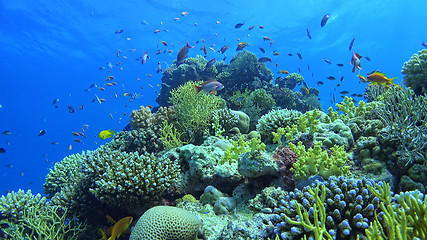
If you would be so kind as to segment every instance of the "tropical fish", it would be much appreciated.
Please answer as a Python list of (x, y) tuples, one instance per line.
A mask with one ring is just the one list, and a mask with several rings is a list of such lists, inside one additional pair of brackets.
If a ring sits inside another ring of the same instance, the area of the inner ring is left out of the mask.
[(254, 24), (252, 27), (251, 25), (248, 29), (248, 30), (252, 30), (255, 26)]
[(260, 47), (259, 46), (259, 50), (263, 53), (265, 53), (265, 52), (264, 48)]
[(243, 50), (244, 48), (244, 47), (248, 46), (247, 41), (246, 43), (244, 42), (239, 42), (237, 47), (236, 50), (237, 51)]
[(101, 103), (101, 101), (99, 97), (95, 94), (94, 93), (95, 98), (91, 101), (94, 102), (95, 102), (95, 101), (99, 103), (100, 105)]
[(161, 42), (164, 46), (168, 46), (167, 42), (165, 41), (161, 41)]
[(302, 55), (299, 53), (297, 53), (298, 56), (300, 60), (302, 59)]
[(218, 52), (223, 53), (229, 48), (229, 45), (226, 45), (222, 47), (221, 48)]
[(271, 58), (266, 57), (262, 57), (258, 59), (258, 62), (269, 62), (267, 61), (272, 62)]
[(390, 85), (394, 85), (394, 84), (393, 80), (397, 78), (397, 77), (389, 79), (390, 78), (387, 78), (385, 74), (378, 71), (375, 71), (371, 73), (367, 76), (367, 79), (372, 83), (370, 84), (377, 85), (382, 85), (386, 86)]
[(330, 14), (326, 14), (326, 16), (325, 14), (321, 21), (321, 27), (324, 27), (329, 19), (330, 18)]
[(148, 53), (148, 51), (145, 51), (141, 59), (141, 63), (144, 64), (146, 63), (148, 58), (149, 58)]
[(365, 77), (361, 75), (360, 74), (360, 73), (356, 76), (359, 77), (359, 80), (364, 83), (367, 83), (367, 81)]
[(115, 31), (115, 34), (118, 34), (123, 33), (124, 29), (120, 29), (120, 30)]
[(158, 62), (158, 67), (156, 68), (157, 74), (160, 72), (162, 72), (161, 62)]
[(112, 130), (104, 130), (99, 133), (99, 138), (104, 139), (106, 139), (112, 137), (114, 134), (115, 136), (115, 130), (111, 131)]
[(75, 110), (73, 106), (68, 106), (67, 108), (70, 114), (71, 113), (75, 113)]
[(59, 99), (54, 99), (52, 103), (53, 104), (55, 104), (59, 102), (61, 100)]
[(338, 65), (336, 66), (342, 67), (345, 65), (341, 63), (339, 63), (335, 65)]
[(311, 33), (310, 33), (309, 29), (306, 29), (307, 33), (307, 37), (310, 39), (312, 39)]
[(371, 61), (371, 58), (370, 57), (366, 57), (365, 55), (365, 59), (368, 59), (366, 60)]
[(333, 76), (328, 76), (327, 79), (330, 80), (334, 80), (337, 79)]
[(208, 69), (212, 67), (213, 65), (214, 67), (214, 65), (217, 61), (214, 57), (212, 60), (208, 61), (206, 65), (206, 69)]
[(344, 78), (344, 76), (342, 76), (340, 80), (342, 82)]
[(188, 12), (185, 12), (185, 11), (180, 14), (183, 16), (184, 16), (188, 15)]
[(11, 135), (12, 133), (11, 132), (6, 130), (7, 131), (3, 131), (2, 134), (5, 135)]
[(273, 55), (278, 56), (276, 55), (280, 55), (280, 53), (276, 52), (274, 52)]
[(354, 45), (355, 38), (353, 38), (349, 46), (349, 50), (350, 52), (353, 47), (353, 43)]
[(349, 91), (341, 91), (340, 94), (345, 94), (343, 95), (349, 94)]
[(196, 93), (197, 95), (200, 91), (209, 92), (211, 93), (209, 94), (214, 94), (215, 92), (224, 88), (224, 85), (219, 82), (215, 80), (208, 80), (210, 81), (205, 81), (205, 82), (200, 85), (202, 86), (192, 86), (196, 89)]
[(315, 83), (317, 83), (317, 85), (323, 85), (325, 83), (323, 81), (319, 81)]
[(260, 29), (264, 29), (264, 26), (262, 25), (259, 26)]
[(359, 53), (353, 52), (352, 58), (351, 59), (351, 63), (353, 66), (352, 72), (355, 72), (356, 66), (360, 71), (361, 69), (361, 63), (360, 59), (363, 57), (358, 54)]
[(157, 33), (161, 31), (162, 30), (158, 29), (153, 32), (156, 33)]
[(322, 58), (322, 60), (329, 64), (331, 64), (331, 61), (325, 58)]
[[(119, 238), (128, 228), (132, 222), (133, 221), (133, 217), (129, 216), (130, 217), (125, 217), (116, 222), (112, 218), (108, 216), (107, 219), (114, 224), (110, 230), (106, 232), (111, 232), (111, 236), (107, 239), (110, 240), (114, 240), (119, 239)], [(106, 234), (103, 230), (99, 229), (98, 231), (100, 232), (103, 238), (101, 239), (106, 239)]]
[(188, 40), (186, 46), (182, 47), (177, 56), (177, 62), (180, 62), (186, 58), (188, 53), (189, 49), (194, 47), (195, 46), (190, 46), (188, 42)]
[(281, 70), (277, 73), (288, 74), (289, 74), (289, 72), (285, 70)]
[(271, 38), (264, 36), (263, 39), (265, 41), (271, 41)]
[(71, 134), (75, 136), (79, 136), (81, 135), (77, 132), (72, 132)]
[(42, 136), (46, 134), (46, 131), (42, 129), (41, 131), (40, 129), (38, 136)]
[(245, 24), (243, 23), (239, 23), (235, 25), (236, 30), (237, 29), (243, 26)]

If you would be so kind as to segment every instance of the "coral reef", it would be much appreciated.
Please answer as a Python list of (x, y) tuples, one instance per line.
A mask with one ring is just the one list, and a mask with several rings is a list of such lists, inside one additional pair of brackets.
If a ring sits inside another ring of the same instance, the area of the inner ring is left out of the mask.
[(152, 208), (151, 208), (144, 213), (132, 229), (130, 240), (154, 240), (169, 239), (192, 240), (197, 240), (197, 234), (202, 222), (194, 215), (190, 212), (180, 208), (168, 206), (157, 206)]
[(238, 123), (240, 118), (238, 114), (229, 109), (219, 109), (214, 111), (213, 111), (211, 115), (211, 124), (214, 124), (216, 120), (217, 121), (219, 126), (220, 127), (226, 132), (224, 133), (229, 133), (232, 128), (237, 126)]
[(295, 184), (293, 175), (294, 175), (291, 169), (298, 158), (298, 155), (288, 148), (289, 147), (280, 146), (275, 152), (273, 156), (274, 161), (275, 160), (278, 167), (278, 172), (281, 177), (283, 180), (284, 185), (286, 188), (286, 190), (292, 190), (295, 188)]
[(49, 204), (46, 197), (43, 197), (39, 194), (33, 195), (29, 189), (27, 192), (20, 190), (17, 192), (12, 192), (0, 198), (0, 230), (7, 239), (52, 239), (65, 240), (69, 239), (73, 240), (82, 238), (87, 226), (85, 222), (77, 220), (77, 217), (68, 215), (67, 211), (63, 211), (60, 207)]
[(405, 62), (401, 72), (405, 75), (404, 78), (404, 82), (406, 86), (412, 88), (417, 95), (422, 95), (420, 94), (426, 93), (427, 81), (427, 49), (423, 49), (417, 53), (413, 54), (409, 60)]

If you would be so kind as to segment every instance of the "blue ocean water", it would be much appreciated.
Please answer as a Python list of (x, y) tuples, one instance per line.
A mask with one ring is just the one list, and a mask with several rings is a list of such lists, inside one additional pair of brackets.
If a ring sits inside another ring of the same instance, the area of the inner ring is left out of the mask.
[[(229, 61), (239, 41), (248, 42), (247, 50), (253, 52), (259, 57), (272, 57), (272, 63), (266, 63), (277, 77), (277, 70), (300, 71), (309, 87), (319, 88), (323, 110), (332, 105), (332, 93), (341, 102), (338, 92), (347, 90), (353, 93), (362, 93), (367, 84), (361, 83), (349, 64), (353, 50), (373, 61), (362, 60), (362, 75), (374, 70), (380, 70), (390, 77), (398, 77), (396, 83), (402, 83), (401, 66), (416, 52), (421, 49), (420, 43), (427, 40), (427, 33), (423, 24), (427, 2), (423, 0), (401, 1), (369, 1), (365, 0), (333, 1), (175, 1), (34, 1), (14, 0), (0, 2), (0, 70), (2, 74), (0, 80), (0, 131), (11, 131), (11, 135), (0, 135), (0, 146), (7, 152), (0, 154), (0, 190), (2, 194), (9, 190), (32, 189), (34, 193), (43, 191), (44, 178), (51, 166), (68, 155), (94, 149), (107, 141), (97, 138), (99, 132), (106, 129), (119, 131), (127, 125), (130, 112), (142, 105), (156, 105), (155, 99), (159, 90), (161, 75), (156, 73), (157, 62), (161, 62), (163, 69), (172, 64), (179, 50), (187, 41), (197, 47), (190, 49), (189, 58), (204, 54), (200, 49), (203, 45), (210, 46), (217, 51), (226, 43), (231, 47), (226, 53)], [(132, 102), (122, 95), (127, 92), (140, 93), (142, 97)], [(222, 54), (208, 50), (207, 58), (223, 59)], [(326, 13), (332, 15), (325, 27), (321, 28), (320, 21)], [(117, 86), (104, 86), (107, 76), (113, 76)], [(147, 50), (150, 57), (144, 66), (138, 59)], [(94, 94), (107, 101), (101, 104), (93, 103)], [(87, 138), (73, 136), (71, 132), (83, 132), (82, 127)], [(102, 91), (95, 88), (85, 91), (93, 83), (107, 90)], [(354, 37), (355, 41), (352, 52), (347, 48)], [(264, 35), (274, 40), (273, 44), (263, 40)], [(344, 79), (340, 87), (335, 87), (342, 75)], [(327, 75), (339, 78), (334, 81), (327, 80)], [(310, 30), (312, 37), (311, 41), (306, 34), (306, 29)], [(241, 28), (235, 29), (236, 23), (245, 23)], [(267, 49), (264, 55), (259, 50), (259, 46)], [(46, 135), (38, 136), (40, 130), (46, 130)], [(70, 114), (68, 106), (72, 106), (76, 111)], [(317, 86), (316, 81), (326, 82), (323, 86)], [(112, 70), (107, 67), (107, 61), (113, 65)], [(273, 51), (278, 51), (281, 55), (273, 56)], [(298, 51), (302, 56), (301, 60), (295, 55)], [(343, 63), (345, 67), (337, 67), (336, 63)], [(51, 103), (56, 99), (60, 99), (56, 105)], [(163, 54), (155, 55), (159, 48)], [(330, 60), (332, 64), (326, 63), (323, 58)], [(169, 46), (164, 46), (161, 41), (167, 42)], [(253, 24), (257, 27), (248, 31)], [(189, 12), (185, 17), (181, 12)], [(172, 53), (162, 52), (171, 49)], [(122, 33), (114, 34), (122, 29)]]

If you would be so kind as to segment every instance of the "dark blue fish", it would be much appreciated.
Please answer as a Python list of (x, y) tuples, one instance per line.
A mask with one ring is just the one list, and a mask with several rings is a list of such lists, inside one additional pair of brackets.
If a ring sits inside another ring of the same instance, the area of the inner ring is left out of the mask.
[(71, 113), (75, 113), (75, 110), (73, 106), (68, 106), (67, 108), (70, 114)]
[(259, 47), (259, 50), (263, 53), (265, 53), (265, 50), (261, 47)]
[(312, 39), (311, 33), (310, 33), (309, 29), (306, 29), (307, 33), (307, 37), (310, 39)]
[(42, 136), (46, 134), (46, 131), (42, 129), (41, 131), (40, 129), (38, 136)]
[(269, 62), (267, 61), (272, 62), (271, 58), (266, 57), (262, 57), (258, 59), (258, 62)]
[(338, 65), (336, 66), (342, 67), (345, 65), (341, 63), (339, 63), (335, 65)]
[(324, 27), (329, 19), (330, 18), (330, 14), (327, 14), (322, 18), (321, 23), (321, 27)]
[(355, 38), (353, 38), (349, 46), (349, 50), (350, 52), (353, 47), (353, 43), (354, 45)]
[(329, 64), (331, 64), (331, 61), (325, 58), (322, 59), (322, 60)]
[(422, 41), (421, 47), (422, 46), (424, 47), (427, 48), (427, 43), (426, 43)]
[(365, 55), (365, 58), (369, 61), (371, 61), (371, 58), (370, 57), (366, 57)]
[(214, 57), (212, 60), (208, 61), (206, 65), (206, 69), (208, 69), (212, 67), (213, 65), (214, 67), (214, 65), (217, 61)]
[(297, 53), (298, 56), (300, 60), (302, 59), (302, 55), (299, 53)]
[(243, 23), (239, 23), (235, 25), (236, 30), (237, 29), (243, 26), (245, 24)]

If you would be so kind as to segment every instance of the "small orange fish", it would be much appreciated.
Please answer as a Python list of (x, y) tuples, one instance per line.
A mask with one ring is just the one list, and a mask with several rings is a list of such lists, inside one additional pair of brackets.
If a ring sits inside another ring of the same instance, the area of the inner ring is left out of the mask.
[(140, 78), (138, 76), (137, 81), (140, 81)]
[(97, 88), (102, 91), (105, 91), (105, 88), (101, 87)]
[(245, 49), (243, 48), (247, 46), (248, 46), (247, 41), (246, 43), (244, 42), (239, 42), (237, 47), (236, 50), (237, 51)]
[(118, 97), (116, 93), (115, 94), (116, 99)]
[(150, 74), (146, 74), (146, 76), (151, 77), (153, 76)]
[(125, 68), (121, 67), (120, 70), (121, 71)]
[(184, 16), (188, 15), (188, 12), (185, 12), (185, 11), (180, 14), (183, 16)]
[(82, 136), (86, 138), (88, 137), (82, 132), (79, 132), (80, 136)]
[(98, 99), (102, 102), (106, 102), (107, 101), (103, 98)]
[(110, 83), (113, 85), (117, 85), (117, 83), (115, 82)]
[(152, 108), (154, 107), (150, 105), (147, 105), (147, 107), (151, 109)]
[(273, 52), (275, 53), (272, 55), (276, 55), (276, 56), (281, 54), (277, 52)]
[(264, 36), (263, 39), (265, 41), (271, 41), (271, 38)]
[(127, 59), (127, 56), (123, 56), (124, 59)]
[(156, 33), (157, 33), (161, 31), (162, 30), (158, 29), (153, 32)]
[(359, 80), (364, 83), (367, 83), (367, 81), (365, 77), (361, 75), (360, 74), (360, 73), (356, 76), (359, 77)]
[(179, 20), (179, 18), (175, 18), (172, 20), (177, 21)]
[(260, 29), (264, 29), (264, 26), (262, 25), (259, 26)]
[(248, 30), (251, 30), (256, 26), (252, 25), (254, 26), (250, 26)]
[(211, 47), (208, 48), (214, 52), (216, 51)]
[(107, 86), (113, 86), (113, 84), (111, 83), (107, 83), (103, 85)]
[(125, 97), (130, 93), (124, 93), (123, 96)]
[(107, 81), (114, 79), (114, 77), (113, 76), (109, 76), (104, 80)]
[(121, 62), (117, 62), (116, 65), (117, 66), (121, 64)]
[(76, 142), (83, 142), (81, 140), (76, 138), (76, 139), (73, 140)]
[(216, 21), (216, 24), (219, 24), (220, 22), (221, 21)]
[(203, 39), (201, 39), (204, 44), (205, 40), (206, 39), (201, 38)]
[(72, 145), (70, 143), (69, 148), (69, 150), (72, 150)]
[(174, 51), (172, 50), (168, 50), (169, 53), (172, 53)]
[(77, 132), (72, 132), (72, 135), (76, 136), (80, 136), (81, 135)]
[(165, 41), (161, 41), (161, 42), (164, 46), (168, 46), (167, 42)]
[(289, 72), (285, 70), (281, 70), (277, 73), (288, 74), (289, 74)]

